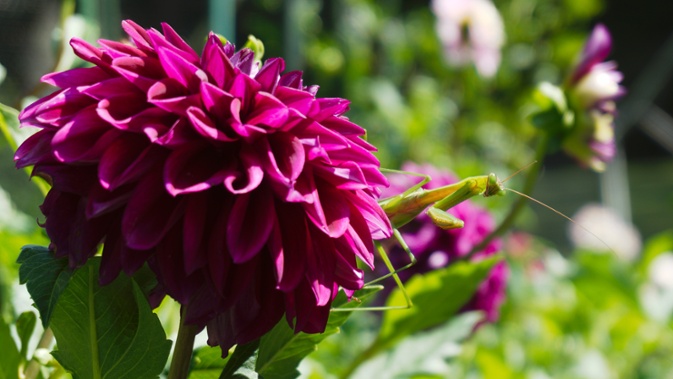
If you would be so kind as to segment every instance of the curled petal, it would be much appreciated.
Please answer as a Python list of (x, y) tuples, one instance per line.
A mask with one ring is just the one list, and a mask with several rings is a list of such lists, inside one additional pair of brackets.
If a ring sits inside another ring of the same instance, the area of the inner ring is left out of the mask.
[(264, 187), (260, 187), (254, 191), (237, 196), (233, 206), (227, 226), (227, 246), (232, 258), (235, 263), (243, 263), (253, 258), (267, 242), (271, 233), (275, 213), (272, 198)]

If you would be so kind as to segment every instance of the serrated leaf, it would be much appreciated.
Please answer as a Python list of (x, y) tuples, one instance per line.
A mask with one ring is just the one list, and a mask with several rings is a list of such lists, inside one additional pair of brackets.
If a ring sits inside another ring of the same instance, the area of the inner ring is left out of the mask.
[[(332, 312), (330, 316), (324, 332), (319, 334), (294, 333), (285, 320), (281, 320), (273, 329), (261, 338), (257, 360), (256, 371), (262, 377), (266, 379), (286, 379), (295, 378), (300, 374), (296, 369), (303, 358), (315, 350), (318, 344), (327, 337), (339, 331), (339, 327), (345, 322), (352, 312)], [(333, 308), (356, 308), (361, 305), (362, 301), (349, 301), (342, 290), (332, 304)], [(355, 296), (360, 300), (364, 300), (383, 288), (380, 286), (370, 286), (356, 292)]]
[(171, 346), (171, 341), (167, 340), (159, 319), (151, 310), (147, 301), (139, 287), (131, 278), (122, 274), (111, 283), (103, 287), (98, 286), (99, 257), (93, 257), (87, 264), (76, 271), (60, 297), (54, 309), (50, 325), (56, 338), (58, 350), (51, 353), (65, 369), (71, 372), (74, 378), (100, 378), (131, 379), (156, 378), (163, 371)]
[(26, 311), (21, 314), (18, 318), (16, 322), (16, 327), (17, 333), (19, 337), (21, 345), (21, 349), (20, 354), (23, 359), (27, 361), (27, 352), (28, 344), (33, 333), (34, 332), (37, 319), (35, 314), (30, 311)]
[(257, 340), (237, 347), (231, 356), (221, 374), (220, 379), (258, 379), (259, 376), (255, 370), (257, 359), (257, 350), (261, 341)]
[[(383, 316), (381, 328), (372, 350), (379, 351), (386, 349), (402, 339), (416, 332), (444, 323), (458, 311), (472, 296), (480, 284), (486, 277), (496, 263), (502, 259), (498, 254), (477, 262), (469, 262), (463, 261), (455, 263), (443, 269), (432, 271), (428, 273), (415, 275), (405, 284), (406, 290), (414, 305), (409, 309), (386, 311)], [(405, 306), (406, 301), (401, 290), (395, 289), (388, 298), (386, 306)]]
[(3, 349), (0, 353), (0, 379), (18, 379), (18, 370), (21, 358), (15, 342), (10, 333), (9, 325), (6, 324), (3, 318), (0, 318), (0, 345)]
[(25, 284), (40, 314), (42, 325), (46, 328), (49, 324), (52, 312), (60, 295), (67, 285), (72, 273), (68, 266), (68, 262), (67, 258), (56, 258), (51, 250), (45, 247), (33, 245), (28, 245), (23, 247), (17, 261), (20, 265), (19, 272), (20, 283)]

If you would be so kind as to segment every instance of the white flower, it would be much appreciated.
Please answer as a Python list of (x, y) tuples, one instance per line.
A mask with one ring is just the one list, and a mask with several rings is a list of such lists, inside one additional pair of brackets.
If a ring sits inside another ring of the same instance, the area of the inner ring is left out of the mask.
[(611, 209), (597, 204), (589, 204), (584, 206), (575, 214), (573, 218), (575, 222), (570, 224), (569, 233), (571, 240), (576, 247), (598, 252), (605, 252), (613, 249), (617, 256), (625, 261), (632, 261), (639, 254), (642, 244), (640, 235), (633, 225), (625, 221), (615, 212)]
[(431, 7), (437, 18), (437, 32), (449, 63), (456, 66), (462, 66), (473, 62), (479, 74), (485, 77), (490, 77), (494, 75), (500, 63), (501, 57), (500, 49), (504, 43), (505, 37), (503, 22), (499, 12), (491, 1), (487, 0), (433, 0)]

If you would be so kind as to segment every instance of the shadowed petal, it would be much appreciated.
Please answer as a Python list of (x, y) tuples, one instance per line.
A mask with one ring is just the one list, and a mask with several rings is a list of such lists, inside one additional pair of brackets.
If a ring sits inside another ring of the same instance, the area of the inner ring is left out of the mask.
[(259, 253), (261, 247), (267, 243), (272, 229), (275, 212), (272, 199), (269, 195), (269, 190), (262, 186), (251, 192), (237, 196), (232, 209), (227, 225), (227, 246), (234, 262), (239, 263), (246, 262)]

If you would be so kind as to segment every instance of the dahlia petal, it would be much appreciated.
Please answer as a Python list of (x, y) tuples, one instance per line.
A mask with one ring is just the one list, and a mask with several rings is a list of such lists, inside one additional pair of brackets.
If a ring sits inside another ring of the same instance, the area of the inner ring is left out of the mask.
[(314, 294), (310, 286), (303, 283), (301, 283), (294, 292), (295, 307), (301, 311), (296, 313), (295, 332), (315, 333), (320, 333), (324, 332), (330, 312), (330, 305), (325, 305), (321, 306), (316, 304)]
[[(157, 51), (162, 48), (170, 50), (192, 64), (198, 64), (199, 60), (198, 56), (194, 50), (190, 47), (173, 31), (170, 36), (165, 36), (155, 29), (146, 30), (153, 46), (153, 50)], [(169, 30), (170, 26), (166, 25)], [(163, 23), (161, 27), (165, 27)], [(178, 38), (174, 38), (175, 35)]]
[(222, 231), (226, 230), (233, 198), (229, 197), (224, 197), (221, 205), (221, 209), (216, 208), (221, 204), (215, 204), (216, 209), (214, 211), (217, 218), (212, 227), (213, 233), (211, 233), (208, 243), (207, 255), (208, 259), (207, 268), (216, 290), (221, 296), (226, 292), (229, 273), (233, 263), (224, 238)]
[(109, 57), (106, 57), (101, 49), (95, 47), (90, 44), (82, 39), (75, 37), (70, 40), (70, 44), (74, 51), (77, 56), (84, 60), (104, 69), (110, 67), (110, 61)]
[(253, 66), (255, 63), (254, 56), (254, 52), (249, 49), (245, 48), (238, 51), (230, 57), (232, 64), (248, 77), (252, 77)]
[(272, 233), (269, 240), (269, 249), (275, 265), (276, 288), (282, 291), (287, 292), (293, 290), (304, 276), (303, 276), (306, 264), (305, 258), (308, 254), (312, 253), (309, 249), (309, 243), (308, 228), (303, 210), (299, 206), (286, 204), (277, 200), (275, 203), (277, 220), (276, 218)]
[(282, 86), (291, 88), (299, 90), (303, 90), (303, 86), (302, 77), (303, 73), (300, 71), (292, 71), (282, 75), (279, 80), (279, 85)]
[(316, 181), (317, 185), (317, 193), (318, 193), (313, 204), (304, 204), (304, 208), (313, 224), (330, 237), (335, 238), (341, 237), (347, 230), (349, 223), (350, 208), (340, 191), (334, 189), (327, 185), (324, 185), (320, 182)]
[(264, 125), (276, 129), (284, 126), (288, 119), (289, 113), (288, 108), (281, 102), (272, 95), (264, 92), (255, 93), (255, 101), (254, 110), (248, 116), (246, 123), (252, 125)]
[(100, 159), (106, 148), (121, 134), (118, 130), (112, 129), (104, 122), (98, 116), (93, 108), (88, 108), (79, 112), (71, 121), (56, 132), (52, 140), (52, 145), (54, 156), (62, 162), (89, 161)]
[(120, 57), (114, 59), (112, 62), (112, 69), (117, 73), (144, 92), (147, 92), (154, 83), (164, 77), (164, 71), (157, 59), (141, 57)]
[(180, 52), (184, 52), (188, 56), (190, 57), (189, 61), (196, 64), (199, 60), (198, 54), (179, 35), (170, 25), (164, 22), (165, 23), (161, 23), (162, 29), (164, 35), (166, 40), (174, 46), (178, 48)]
[(182, 266), (174, 263), (183, 261), (182, 238), (182, 234), (177, 226), (176, 226), (158, 243), (152, 261), (154, 268), (159, 280), (165, 288), (168, 294), (182, 304), (186, 304), (203, 281), (202, 273), (198, 271), (190, 275), (187, 274)]
[(218, 129), (214, 121), (206, 115), (204, 111), (196, 107), (190, 107), (187, 111), (187, 115), (195, 131), (202, 136), (216, 141), (227, 142), (235, 141), (238, 137), (231, 137), (220, 129)]
[(82, 165), (76, 166), (59, 164), (59, 162), (47, 163), (42, 162), (35, 166), (34, 173), (39, 176), (46, 179), (51, 184), (53, 188), (61, 192), (86, 196), (96, 183), (96, 168), (94, 164), (90, 165)]
[(43, 129), (34, 134), (27, 139), (20, 145), (15, 153), (14, 158), (17, 168), (22, 168), (46, 161), (55, 160), (51, 148), (51, 141), (55, 132), (55, 131), (47, 129)]
[(147, 92), (147, 101), (152, 104), (171, 113), (182, 116), (186, 116), (188, 107), (200, 106), (199, 95), (184, 95), (184, 90), (176, 81), (169, 79), (156, 82)]
[(348, 100), (340, 98), (320, 98), (315, 100), (319, 107), (319, 110), (313, 114), (308, 114), (308, 116), (315, 120), (319, 122), (332, 116), (337, 115), (337, 116), (342, 114), (348, 110), (350, 102)]
[(170, 196), (163, 188), (161, 173), (152, 171), (138, 183), (129, 201), (124, 213), (122, 221), (122, 233), (127, 244), (131, 249), (145, 250), (155, 247), (166, 235), (171, 228), (183, 214), (184, 203), (183, 199)]
[(93, 99), (74, 88), (68, 88), (52, 94), (35, 102), (27, 107), (20, 113), (19, 118), (23, 126), (49, 127), (51, 128), (60, 127), (71, 120), (80, 110), (90, 105), (95, 103)]
[(132, 20), (124, 20), (121, 24), (123, 29), (129, 36), (135, 45), (142, 50), (146, 51), (153, 52), (153, 48), (151, 45), (151, 41), (148, 34), (146, 30)]
[(216, 85), (221, 88), (224, 88), (225, 83), (235, 75), (235, 70), (233, 65), (225, 53), (221, 41), (218, 36), (213, 33), (210, 33), (202, 54), (201, 65), (206, 72), (210, 75)]
[(366, 221), (370, 231), (372, 239), (377, 240), (388, 238), (392, 236), (392, 227), (388, 218), (385, 213), (373, 198), (357, 190), (349, 199), (352, 205), (358, 209)]
[[(328, 117), (320, 123), (327, 128), (347, 137), (354, 136), (361, 136), (366, 134), (366, 130), (360, 126), (350, 121), (344, 117)], [(369, 144), (363, 139), (358, 137), (350, 139), (352, 141), (361, 141), (365, 143), (372, 147), (367, 150), (375, 151), (375, 147)]]
[(123, 207), (131, 196), (133, 192), (128, 188), (120, 188), (114, 191), (109, 191), (98, 185), (94, 185), (87, 195), (86, 218), (91, 219), (100, 216)]
[(351, 161), (341, 163), (337, 166), (315, 165), (315, 171), (317, 175), (337, 188), (341, 190), (361, 190), (369, 188), (370, 185), (367, 181), (363, 172), (358, 164)]
[(41, 79), (42, 82), (61, 88), (85, 86), (91, 85), (109, 78), (109, 74), (105, 71), (98, 67), (88, 67), (86, 68), (76, 68), (60, 72), (46, 74)]
[(157, 47), (157, 51), (160, 62), (169, 78), (175, 79), (186, 88), (192, 91), (197, 90), (202, 81), (208, 81), (208, 77), (206, 73), (194, 64), (191, 63), (173, 50), (161, 47)]
[(202, 82), (200, 90), (201, 99), (206, 110), (222, 125), (227, 124), (227, 120), (231, 116), (230, 109), (233, 96), (227, 93), (223, 90), (210, 83)]
[(174, 149), (200, 140), (200, 138), (186, 118), (179, 118), (170, 126), (169, 130), (165, 130), (166, 125), (153, 124), (151, 125), (145, 125), (144, 133), (148, 136), (153, 143), (168, 148)]
[(222, 157), (217, 151), (210, 149), (202, 144), (192, 144), (174, 150), (167, 159), (164, 168), (164, 179), (166, 191), (173, 196), (181, 194), (204, 191), (214, 186), (222, 183), (226, 175), (226, 171), (222, 169)]
[(114, 236), (109, 232), (106, 236), (101, 259), (98, 281), (101, 286), (109, 284), (115, 279), (116, 279), (122, 270), (121, 251), (123, 244), (118, 236)]
[(240, 99), (240, 113), (247, 113), (251, 106), (255, 94), (260, 90), (261, 86), (259, 83), (247, 75), (240, 74), (235, 76), (229, 89), (224, 88), (234, 97)]
[(98, 101), (109, 98), (111, 94), (115, 94), (115, 97), (125, 97), (129, 96), (134, 97), (141, 98), (145, 95), (124, 78), (116, 77), (114, 78), (106, 79), (82, 89), (82, 93)]
[(291, 189), (296, 180), (303, 171), (305, 162), (305, 152), (302, 144), (300, 140), (291, 134), (279, 132), (271, 135), (267, 138), (260, 138), (257, 144), (259, 145), (261, 150), (266, 152), (265, 170), (269, 177)]
[(260, 161), (255, 152), (248, 149), (243, 149), (240, 153), (242, 161), (241, 169), (235, 170), (228, 170), (224, 180), (225, 187), (233, 194), (242, 194), (250, 192), (258, 187), (264, 177), (264, 172), (261, 161)]
[(146, 57), (147, 55), (141, 50), (129, 44), (124, 43), (117, 41), (103, 39), (98, 40), (99, 45), (105, 47), (105, 51), (111, 58), (128, 57)]
[(266, 134), (265, 130), (256, 126), (242, 123), (240, 115), (241, 113), (242, 101), (238, 98), (234, 98), (231, 102), (230, 108), (232, 116), (232, 119), (229, 125), (231, 126), (232, 130), (241, 136), (249, 140), (253, 140), (261, 135)]
[(85, 263), (88, 258), (94, 255), (106, 231), (107, 221), (103, 218), (88, 220), (85, 215), (85, 199), (78, 195), (64, 193), (52, 189), (48, 194), (41, 208), (46, 217), (45, 226), (47, 233), (59, 256), (69, 256), (70, 267), (78, 267)]
[(111, 144), (101, 158), (98, 168), (98, 173), (99, 181), (102, 187), (108, 190), (112, 190), (138, 179), (164, 159), (167, 155), (163, 150), (152, 145), (148, 145), (148, 141), (142, 135), (134, 134), (124, 134), (118, 140)]
[(357, 290), (363, 287), (364, 283), (364, 272), (357, 268), (357, 262), (356, 262), (353, 254), (348, 250), (342, 252), (340, 249), (337, 249), (335, 255), (335, 276), (340, 286), (353, 290)]
[(261, 86), (261, 90), (269, 93), (273, 93), (276, 87), (280, 77), (280, 73), (285, 69), (285, 64), (283, 59), (279, 58), (272, 58), (267, 60), (262, 67), (255, 77), (255, 79)]
[(263, 186), (249, 193), (243, 194), (236, 197), (227, 225), (227, 246), (232, 258), (235, 263), (243, 263), (251, 259), (258, 254), (262, 247), (267, 243), (273, 226), (273, 221), (275, 214), (272, 197), (269, 192)]
[(278, 99), (290, 108), (296, 110), (302, 115), (308, 114), (315, 100), (314, 96), (302, 90), (283, 86), (278, 86), (273, 93)]
[(130, 123), (133, 118), (140, 113), (148, 108), (144, 97), (137, 93), (130, 93), (120, 96), (110, 96), (99, 101), (97, 105), (96, 111), (99, 117), (114, 126), (120, 129), (124, 129), (124, 126)]
[(208, 218), (207, 216), (209, 207), (207, 193), (202, 192), (188, 196), (183, 225), (183, 248), (184, 266), (186, 274), (190, 274), (205, 265), (207, 261), (207, 254), (204, 248), (204, 244)]
[(374, 269), (374, 245), (372, 239), (373, 237), (369, 229), (367, 221), (359, 212), (354, 206), (351, 210), (351, 215), (350, 224), (347, 231), (339, 242), (341, 244), (346, 244), (347, 250), (351, 252), (366, 264), (370, 269)]

